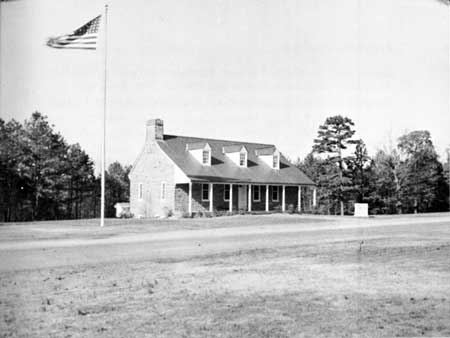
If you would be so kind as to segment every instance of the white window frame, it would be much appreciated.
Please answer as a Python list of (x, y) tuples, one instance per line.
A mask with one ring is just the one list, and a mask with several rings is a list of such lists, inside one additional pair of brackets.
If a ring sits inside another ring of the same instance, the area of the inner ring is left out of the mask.
[[(202, 201), (206, 202), (210, 200), (210, 193), (209, 184), (202, 184), (201, 187), (201, 197)], [(203, 188), (206, 187), (207, 194), (208, 198), (206, 199), (204, 199), (204, 194), (203, 194), (205, 189)]]
[[(224, 187), (224, 193), (223, 197), (224, 201), (229, 201), (230, 199), (230, 185), (225, 184)], [(227, 193), (226, 193), (228, 190), (228, 199), (227, 197)]]
[[(273, 156), (272, 161), (272, 165), (273, 169), (279, 169), (280, 163), (280, 155), (278, 153), (274, 153)], [(276, 162), (275, 160), (276, 158)]]
[[(211, 161), (211, 150), (207, 149), (203, 149), (202, 152), (202, 164), (205, 165), (210, 165)], [(207, 160), (205, 164), (205, 156), (206, 152), (208, 154), (206, 160)]]
[[(280, 192), (280, 186), (272, 186), (272, 192), (271, 197), (273, 202), (279, 202)], [(274, 196), (274, 192), (276, 192), (277, 197), (275, 200)]]
[[(261, 186), (259, 185), (256, 185), (252, 186), (252, 198), (254, 202), (260, 202), (261, 200)], [(258, 199), (255, 198), (255, 193), (258, 192)]]
[[(243, 167), (247, 167), (247, 156), (246, 152), (240, 152), (239, 155), (239, 166)], [(241, 163), (241, 158), (243, 155), (243, 160), (242, 162), (244, 163)]]
[(143, 199), (143, 183), (139, 183), (138, 188), (138, 197), (139, 199)]
[(167, 185), (165, 181), (164, 181), (162, 182), (161, 182), (160, 199), (162, 200), (166, 200)]

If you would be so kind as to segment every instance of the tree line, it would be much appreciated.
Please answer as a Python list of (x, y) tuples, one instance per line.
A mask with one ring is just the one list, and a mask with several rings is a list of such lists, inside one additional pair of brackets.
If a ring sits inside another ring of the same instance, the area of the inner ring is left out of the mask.
[(297, 161), (297, 166), (317, 183), (318, 195), (318, 207), (315, 211), (322, 214), (351, 214), (355, 203), (368, 203), (370, 214), (387, 214), (449, 211), (448, 163), (441, 163), (432, 141), (429, 131), (421, 130), (407, 132), (399, 138), (397, 144), (378, 151), (373, 157), (369, 157), (364, 140), (354, 138), (355, 130), (353, 121), (349, 118), (338, 115), (327, 118), (324, 124), (320, 126), (311, 151), (304, 159)]
[[(13, 119), (7, 122), (0, 118), (0, 221), (6, 222), (15, 221), (73, 219), (99, 217), (100, 207), (100, 176), (95, 174), (93, 161), (78, 143), (74, 144), (68, 144), (61, 135), (54, 130), (54, 126), (49, 123), (47, 117), (38, 112), (34, 112), (23, 124)], [(131, 166), (123, 166), (118, 162), (114, 162), (108, 168), (106, 174), (105, 213), (107, 217), (113, 217), (115, 213), (114, 203), (118, 202), (129, 201), (129, 183), (128, 176)]]
[[(444, 164), (440, 162), (429, 132), (422, 130), (409, 132), (399, 138), (397, 144), (378, 151), (373, 157), (369, 157), (364, 140), (354, 138), (355, 131), (352, 119), (338, 115), (330, 117), (320, 126), (311, 151), (303, 160), (298, 160), (296, 165), (317, 183), (318, 206), (313, 212), (324, 214), (352, 214), (354, 202), (368, 203), (371, 214), (386, 214), (443, 211), (448, 210), (449, 196), (448, 178), (449, 172), (448, 163)], [(100, 176), (95, 174), (93, 161), (79, 144), (68, 144), (41, 113), (35, 112), (23, 124), (13, 119), (7, 122), (0, 118), (0, 221), (58, 220), (63, 219), (94, 218), (99, 217), (100, 207)], [(115, 213), (114, 203), (129, 201), (129, 181), (128, 177), (131, 167), (115, 162), (108, 167), (106, 174), (106, 217), (113, 217)]]

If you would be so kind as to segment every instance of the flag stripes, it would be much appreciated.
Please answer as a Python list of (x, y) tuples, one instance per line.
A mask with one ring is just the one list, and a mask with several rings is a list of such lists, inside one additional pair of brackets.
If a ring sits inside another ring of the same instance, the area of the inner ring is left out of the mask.
[(47, 39), (47, 45), (52, 48), (69, 49), (96, 49), (97, 45), (98, 35), (98, 31), (100, 22), (101, 14), (95, 18), (73, 32), (73, 33)]

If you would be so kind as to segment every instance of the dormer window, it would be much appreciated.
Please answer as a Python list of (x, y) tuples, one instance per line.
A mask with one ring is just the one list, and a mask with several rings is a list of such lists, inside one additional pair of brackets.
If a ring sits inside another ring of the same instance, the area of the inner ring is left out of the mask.
[(205, 165), (210, 165), (210, 151), (208, 150), (203, 150), (202, 157), (202, 163)]
[(223, 154), (224, 154), (237, 165), (240, 167), (247, 167), (248, 151), (244, 145), (240, 144), (232, 144), (223, 147)]
[(211, 146), (206, 142), (199, 142), (195, 143), (192, 143), (186, 144), (186, 151), (187, 151), (192, 155), (193, 155), (195, 159), (203, 165), (211, 165)]
[(247, 154), (244, 152), (242, 152), (240, 153), (239, 164), (241, 167), (246, 166), (247, 160)]
[(279, 155), (276, 153), (274, 153), (273, 156), (273, 168), (275, 169), (279, 169)]
[(270, 167), (273, 169), (280, 169), (280, 154), (278, 150), (273, 146), (268, 146), (270, 147), (256, 149), (255, 153), (258, 157)]

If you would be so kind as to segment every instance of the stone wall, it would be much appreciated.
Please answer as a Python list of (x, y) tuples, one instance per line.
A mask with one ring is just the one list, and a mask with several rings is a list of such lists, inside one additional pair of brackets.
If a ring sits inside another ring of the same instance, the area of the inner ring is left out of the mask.
[[(174, 210), (175, 204), (174, 165), (166, 155), (160, 148), (156, 142), (149, 139), (145, 145), (143, 150), (130, 174), (130, 208), (131, 212), (134, 216), (139, 218), (144, 217), (164, 216), (168, 213)], [(165, 199), (161, 199), (161, 185), (163, 181), (166, 184)], [(143, 190), (143, 196), (139, 199), (139, 184), (142, 184)]]
[[(183, 213), (188, 212), (189, 184), (177, 184), (175, 190), (175, 210)], [(224, 196), (224, 184), (213, 184), (213, 211), (229, 211), (229, 201), (225, 201)], [(201, 197), (202, 185), (201, 183), (192, 183), (193, 189), (192, 195), (193, 199), (192, 204), (192, 212), (209, 212), (209, 201), (202, 201)], [(233, 210), (237, 212), (238, 206), (238, 189), (237, 185), (233, 185)]]
[(188, 208), (189, 188), (189, 184), (177, 184), (175, 188), (175, 211), (177, 211), (182, 213), (186, 213), (189, 211)]

